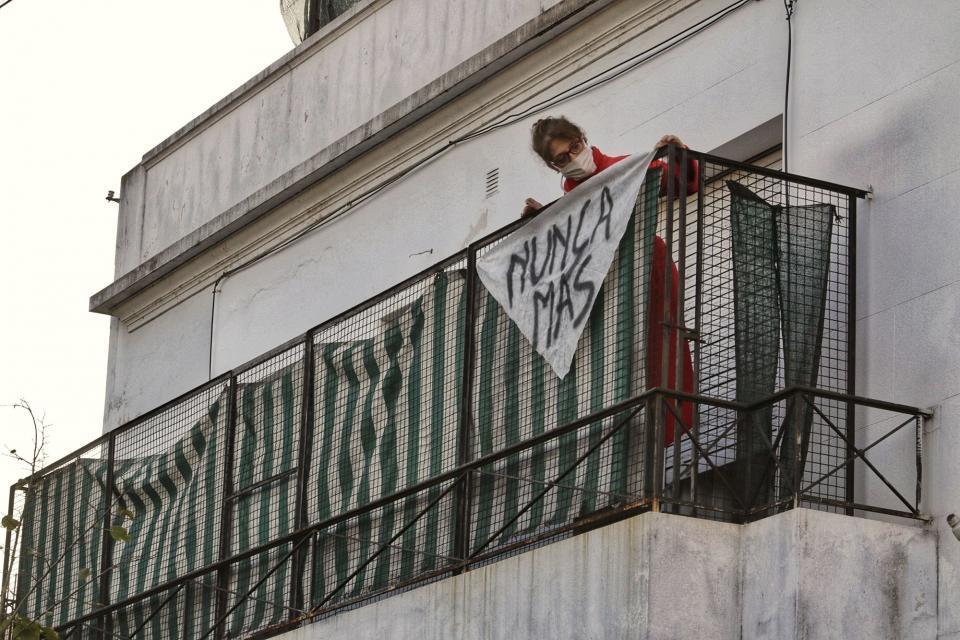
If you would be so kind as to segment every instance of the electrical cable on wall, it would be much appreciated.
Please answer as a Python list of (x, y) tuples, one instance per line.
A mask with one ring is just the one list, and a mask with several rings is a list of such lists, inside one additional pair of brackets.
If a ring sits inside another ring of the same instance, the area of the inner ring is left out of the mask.
[[(737, 0), (674, 34), (660, 42), (549, 97), (526, 107), (521, 111), (505, 114), (492, 122), (460, 137), (449, 140), (447, 144), (431, 152), (416, 162), (339, 207), (323, 218), (309, 225), (286, 240), (243, 263), (225, 271), (216, 279), (212, 292), (209, 346), (208, 379), (213, 377), (213, 353), (216, 301), (219, 288), (225, 280), (298, 241), (321, 226), (330, 223), (391, 185), (445, 153), (455, 146), (517, 122), (539, 111), (544, 111), (595, 89), (631, 71), (688, 40), (754, 0)], [(784, 155), (786, 155), (786, 141), (784, 137)], [(791, 7), (794, 1), (788, 0)]]
[(786, 13), (786, 19), (788, 28), (787, 52), (784, 97), (782, 139), (782, 144), (783, 148), (782, 159), (783, 172), (788, 173), (788, 163), (789, 159), (788, 146), (788, 122), (789, 100), (791, 69), (792, 45), (792, 16), (795, 10), (796, 0), (784, 0), (784, 5)]

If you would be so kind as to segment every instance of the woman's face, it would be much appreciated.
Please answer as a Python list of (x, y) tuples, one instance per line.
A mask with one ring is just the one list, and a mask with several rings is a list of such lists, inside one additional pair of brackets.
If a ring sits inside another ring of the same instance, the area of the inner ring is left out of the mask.
[(552, 160), (549, 164), (555, 168), (560, 169), (569, 164), (572, 158), (582, 152), (585, 147), (585, 143), (582, 139), (570, 140), (558, 138), (553, 138), (548, 145), (548, 149)]

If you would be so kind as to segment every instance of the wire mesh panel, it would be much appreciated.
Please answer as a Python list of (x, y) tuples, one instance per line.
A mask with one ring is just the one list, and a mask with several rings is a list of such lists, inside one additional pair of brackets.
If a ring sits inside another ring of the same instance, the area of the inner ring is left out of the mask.
[(319, 530), (311, 540), (310, 554), (311, 580), (305, 587), (312, 610), (321, 611), (363, 598), (450, 570), (460, 562), (455, 556), (454, 521), (456, 510), (456, 480), (446, 480)]
[(226, 637), (235, 638), (247, 637), (262, 629), (282, 623), (290, 617), (290, 583), (293, 566), (293, 544), (283, 543), (247, 559), (230, 564), (226, 597), (229, 615), (226, 620)]
[[(673, 414), (682, 425), (678, 438), (664, 449), (664, 471), (661, 494), (669, 512), (727, 521), (741, 519), (748, 510), (749, 495), (756, 484), (744, 483), (741, 466), (727, 462), (726, 438), (743, 424), (751, 425), (749, 416), (737, 411), (729, 411), (729, 421), (719, 425), (715, 432), (701, 432), (696, 421), (691, 425), (668, 404), (666, 411)], [(696, 402), (696, 416), (727, 409), (712, 403), (708, 398)], [(756, 475), (775, 473), (776, 468), (772, 467), (763, 472), (758, 468), (750, 470)], [(771, 464), (775, 458), (768, 453), (765, 457), (758, 457), (761, 463)]]
[(639, 489), (642, 478), (642, 457), (629, 449), (631, 441), (642, 442), (645, 423), (641, 404), (610, 419), (593, 421), (531, 447), (509, 453), (499, 460), (479, 466), (474, 475), (472, 498), (470, 552), (472, 557), (483, 557), (503, 547), (532, 543), (566, 528), (590, 525), (590, 517), (637, 503), (645, 497)]
[(180, 611), (182, 615), (180, 632), (177, 637), (186, 638), (201, 638), (212, 630), (215, 624), (215, 605), (220, 589), (217, 584), (216, 572), (212, 571), (187, 581), (183, 584)]
[(297, 447), (303, 406), (304, 344), (298, 344), (237, 374), (236, 406), (237, 420), (234, 441), (235, 468), (233, 494), (245, 492), (255, 486), (294, 470), (297, 463)]
[[(798, 456), (801, 475), (797, 484), (809, 496), (824, 500), (840, 502), (848, 499), (848, 483), (852, 480), (856, 485), (856, 478), (849, 478), (844, 462), (849, 452), (845, 439), (848, 425), (848, 402), (829, 398), (820, 398), (810, 403), (799, 396), (784, 404), (785, 415), (794, 414), (797, 421), (802, 420), (805, 430), (797, 452), (790, 448), (786, 454), (781, 448), (781, 459), (786, 459), (790, 453)], [(841, 512), (845, 510), (827, 506), (824, 502), (823, 510)], [(789, 426), (784, 429), (785, 436), (794, 434)], [(819, 477), (819, 482), (810, 486)], [(843, 437), (834, 428), (839, 429)]]
[(17, 563), (16, 603), (22, 615), (45, 625), (61, 625), (89, 611), (101, 601), (100, 580), (111, 568), (101, 561), (105, 512), (118, 508), (115, 500), (108, 504), (105, 490), (108, 464), (105, 446), (95, 446), (51, 468), (24, 486), (21, 495), (20, 527), (13, 536), (11, 553), (13, 562)]
[[(751, 405), (787, 387), (802, 386), (846, 392), (848, 376), (848, 260), (847, 209), (849, 196), (826, 187), (809, 186), (777, 174), (708, 157), (702, 161), (702, 192), (688, 201), (688, 208), (697, 213), (686, 220), (686, 242), (673, 247), (690, 266), (686, 286), (687, 315), (697, 317), (695, 353), (698, 393)], [(811, 408), (787, 402), (764, 403), (750, 412), (707, 403), (700, 404), (693, 428), (708, 449), (714, 466), (735, 465), (739, 496), (748, 510), (793, 490), (794, 457), (800, 459), (799, 469), (830, 463), (845, 450), (818, 431)], [(845, 498), (845, 477), (842, 473), (818, 488), (836, 499)], [(686, 443), (681, 457), (685, 460), (696, 458), (698, 473), (713, 472), (691, 441)], [(823, 404), (841, 429), (846, 428), (846, 404), (834, 401)], [(733, 498), (716, 496), (718, 506), (734, 508)], [(770, 454), (778, 457), (776, 477), (768, 472)]]
[[(316, 332), (314, 347), (314, 404), (310, 473), (308, 479), (308, 522), (321, 522), (447, 472), (458, 463), (458, 438), (462, 396), (466, 296), (463, 261), (454, 259), (436, 271), (407, 284), (384, 299)], [(314, 554), (314, 570), (318, 580), (336, 569), (323, 563), (342, 562), (340, 549), (347, 538), (369, 539), (370, 534), (350, 527), (363, 527), (364, 519), (342, 523), (320, 541), (325, 546)], [(378, 536), (388, 536), (417, 506), (407, 499), (395, 518), (387, 507)], [(440, 522), (441, 510), (434, 509), (422, 524), (442, 538), (451, 526), (447, 521)], [(429, 553), (450, 553), (448, 549), (429, 551), (416, 566), (429, 566)], [(362, 581), (378, 573), (364, 573), (355, 587), (364, 591)], [(382, 563), (393, 553), (385, 550)]]
[(183, 627), (183, 611), (188, 601), (180, 585), (146, 598), (140, 599), (118, 609), (105, 619), (96, 620), (95, 624), (103, 624), (104, 633), (108, 636), (112, 634), (124, 638), (134, 637), (156, 639), (176, 637), (192, 637), (183, 635), (185, 631)]
[(230, 495), (230, 551), (232, 555), (266, 544), (293, 531), (295, 524), (296, 502), (296, 471), (299, 433), (303, 409), (304, 344), (299, 344), (238, 374), (235, 395), (234, 463), (233, 486)]
[[(262, 360), (238, 373), (235, 382), (232, 466), (232, 485), (229, 495), (229, 555), (233, 556), (270, 543), (294, 531), (297, 511), (297, 465), (303, 415), (305, 409), (304, 386), (306, 346), (300, 343)], [(276, 624), (286, 619), (290, 599), (291, 565), (287, 545), (282, 545), (230, 564), (222, 597), (232, 608), (235, 600), (242, 599), (225, 622), (230, 637), (242, 637), (264, 627)]]
[[(183, 398), (116, 435), (113, 486), (118, 508), (112, 515), (111, 526), (124, 528), (128, 537), (116, 536), (111, 541), (111, 602), (121, 601), (217, 561), (221, 525), (221, 504), (224, 487), (222, 471), (224, 464), (228, 415), (226, 382), (218, 381)], [(134, 624), (123, 618), (117, 621), (124, 626)]]

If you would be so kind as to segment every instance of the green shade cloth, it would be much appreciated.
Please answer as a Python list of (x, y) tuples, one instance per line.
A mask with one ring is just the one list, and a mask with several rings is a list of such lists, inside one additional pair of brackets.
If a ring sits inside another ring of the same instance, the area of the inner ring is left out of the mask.
[[(382, 333), (368, 340), (315, 345), (315, 432), (311, 468), (309, 522), (316, 522), (353, 509), (454, 468), (457, 463), (457, 435), (460, 412), (466, 299), (462, 274), (455, 272), (434, 275), (424, 294), (383, 325)], [(313, 605), (320, 602), (360, 566), (443, 490), (436, 487), (321, 531), (311, 553), (312, 581), (307, 592)], [(387, 587), (391, 581), (434, 569), (452, 554), (452, 515), (448, 499), (416, 522), (394, 545), (419, 551), (414, 553), (389, 547), (332, 598), (331, 603)]]
[[(50, 473), (34, 485), (27, 494), (22, 517), (21, 540), (17, 594), (26, 599), (21, 611), (28, 617), (41, 620), (46, 624), (60, 624), (90, 611), (98, 599), (97, 577), (100, 565), (103, 524), (103, 489), (107, 465), (103, 460), (79, 459)], [(88, 569), (91, 577), (81, 579)]]
[[(833, 220), (836, 214), (835, 206), (827, 204), (788, 206), (770, 204), (739, 183), (727, 181), (731, 197), (731, 231), (733, 254), (736, 372), (736, 392), (738, 402), (750, 403), (760, 401), (774, 393), (777, 383), (781, 332), (783, 360), (782, 379), (784, 386), (816, 386), (823, 329)], [(768, 499), (767, 487), (761, 485), (770, 466), (769, 454), (763, 439), (774, 442), (772, 430), (772, 405), (741, 416), (737, 440), (740, 486), (744, 496), (762, 503)], [(794, 491), (793, 473), (798, 431), (801, 443), (799, 463), (802, 470), (806, 455), (813, 415), (810, 407), (801, 401), (790, 398), (781, 428), (779, 459), (781, 469), (780, 498)]]
[[(778, 207), (775, 211), (778, 234), (779, 266), (779, 290), (783, 339), (784, 381), (786, 387), (797, 386), (816, 387), (823, 334), (823, 327), (830, 262), (830, 247), (833, 221), (836, 215), (835, 206), (826, 204), (803, 206)], [(804, 469), (809, 444), (813, 413), (813, 406), (796, 397), (788, 399), (783, 428), (784, 436), (780, 450), (781, 467), (786, 470), (781, 479), (782, 494), (795, 486), (792, 480), (796, 447), (795, 428), (801, 433), (799, 469)]]
[[(778, 366), (779, 334), (779, 319), (777, 277), (777, 244), (773, 208), (747, 188), (735, 182), (727, 181), (731, 196), (731, 232), (733, 255), (734, 324), (737, 402), (751, 403), (766, 399), (774, 392)], [(767, 500), (765, 488), (758, 485), (769, 457), (764, 440), (772, 440), (772, 405), (741, 415), (737, 428), (737, 488), (742, 498), (749, 500), (754, 497), (761, 503)]]

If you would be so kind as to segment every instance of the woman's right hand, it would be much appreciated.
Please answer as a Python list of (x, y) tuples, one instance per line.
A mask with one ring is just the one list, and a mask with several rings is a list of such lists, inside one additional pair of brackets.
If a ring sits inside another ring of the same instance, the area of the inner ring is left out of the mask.
[(525, 205), (522, 211), (521, 217), (525, 218), (535, 216), (544, 206), (536, 200), (532, 198), (527, 198), (525, 201)]

